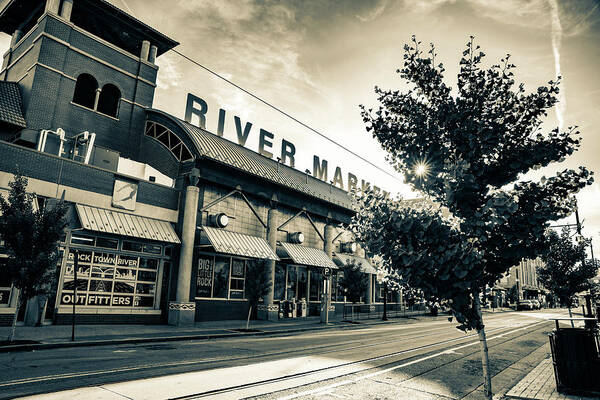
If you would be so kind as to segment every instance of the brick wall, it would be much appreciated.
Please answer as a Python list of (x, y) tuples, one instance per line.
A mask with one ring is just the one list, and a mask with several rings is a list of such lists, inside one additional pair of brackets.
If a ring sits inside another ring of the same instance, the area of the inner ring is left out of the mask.
[[(244, 234), (259, 237), (266, 238), (266, 229), (259, 221), (250, 208), (239, 194), (235, 194), (209, 208), (209, 209), (201, 214), (201, 221), (203, 225), (208, 225), (208, 215), (224, 212), (231, 218), (227, 229), (233, 231)], [(230, 190), (223, 189), (212, 186), (206, 186), (204, 189), (204, 196), (201, 204), (207, 205), (212, 202), (229, 193)], [(249, 199), (256, 210), (264, 222), (267, 223), (267, 217), (268, 209), (266, 205), (253, 199)]]
[[(296, 232), (303, 232), (305, 239), (303, 245), (314, 248), (323, 249), (324, 247), (324, 242), (319, 236), (307, 217), (303, 213), (291, 220), (283, 229), (288, 232), (277, 231), (277, 240), (283, 242), (288, 242), (287, 232), (291, 233)], [(292, 217), (298, 212), (289, 208), (280, 207), (279, 210), (280, 211), (279, 216), (280, 219), (279, 226)], [(324, 235), (325, 222), (317, 217), (311, 216), (321, 235)]]

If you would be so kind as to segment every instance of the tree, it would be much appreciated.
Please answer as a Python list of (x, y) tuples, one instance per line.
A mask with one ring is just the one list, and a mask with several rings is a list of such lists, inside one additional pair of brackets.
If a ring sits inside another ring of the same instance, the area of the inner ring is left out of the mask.
[(379, 257), (373, 259), (374, 266), (377, 272), (377, 278), (380, 282), (384, 290), (383, 302), (384, 304), (382, 319), (384, 321), (388, 321), (387, 314), (387, 299), (389, 291), (399, 291), (402, 286), (402, 280), (400, 275), (398, 275), (397, 271), (390, 266), (387, 262)]
[(247, 319), (246, 330), (249, 330), (249, 323), (252, 309), (256, 307), (260, 299), (264, 296), (268, 294), (271, 286), (271, 282), (270, 277), (267, 271), (267, 267), (265, 261), (254, 260), (247, 262), (246, 270), (245, 293), (246, 298), (248, 301), (249, 307)]
[(51, 208), (47, 207), (34, 211), (33, 202), (36, 196), (25, 191), (29, 180), (17, 173), (9, 184), (10, 190), (7, 199), (0, 195), (0, 238), (4, 240), (8, 255), (3, 273), (7, 275), (15, 288), (19, 290), (19, 295), (11, 329), (8, 339), (10, 343), (13, 339), (16, 325), (16, 321), (20, 306), (37, 295), (49, 294), (54, 288), (56, 281), (55, 272), (57, 260), (58, 243), (66, 226), (65, 216), (67, 208), (62, 200)]
[(573, 243), (568, 227), (563, 229), (560, 235), (554, 231), (549, 231), (547, 235), (548, 251), (540, 255), (544, 265), (537, 268), (538, 279), (541, 284), (559, 299), (561, 303), (566, 304), (569, 310), (569, 314), (572, 318), (572, 313), (571, 309), (576, 293), (586, 290), (590, 287), (590, 280), (595, 277), (598, 271), (598, 265), (590, 260), (586, 260), (586, 246), (589, 245), (589, 240), (583, 240), (577, 243)]
[(368, 287), (368, 277), (362, 270), (361, 266), (353, 260), (341, 267), (343, 276), (339, 281), (339, 286), (342, 291), (348, 300), (354, 303), (360, 302), (361, 297), (364, 295)]
[(507, 294), (507, 301), (509, 301), (511, 303), (517, 303), (517, 302), (519, 298), (518, 288), (516, 284), (509, 289), (509, 290)]
[(523, 83), (515, 88), (514, 67), (508, 54), (501, 62), (486, 69), (481, 65), (485, 55), (470, 37), (462, 56), (455, 90), (444, 82), (444, 66), (437, 63), (434, 45), (425, 55), (414, 37), (412, 43), (405, 46), (404, 66), (396, 72), (411, 85), (407, 92), (374, 88), (381, 105), (375, 111), (361, 107), (366, 128), (388, 153), (387, 159), (411, 187), (447, 210), (451, 217), (446, 217), (438, 210), (409, 210), (400, 203), (368, 191), (364, 195), (353, 227), (368, 249), (389, 259), (402, 276), (429, 296), (434, 295), (451, 301), (451, 310), (464, 330), (476, 329), (480, 337), (485, 390), (488, 398), (492, 398), (485, 333), (480, 307), (480, 297), (486, 285), (491, 287), (511, 267), (524, 258), (535, 258), (544, 246), (543, 234), (549, 222), (567, 216), (573, 208), (572, 194), (592, 182), (591, 172), (581, 166), (578, 171), (566, 170), (537, 182), (522, 180), (522, 175), (534, 168), (544, 167), (573, 153), (581, 145), (576, 126), (562, 132), (557, 128), (546, 134), (541, 133), (542, 120), (556, 103), (560, 78), (526, 95)]

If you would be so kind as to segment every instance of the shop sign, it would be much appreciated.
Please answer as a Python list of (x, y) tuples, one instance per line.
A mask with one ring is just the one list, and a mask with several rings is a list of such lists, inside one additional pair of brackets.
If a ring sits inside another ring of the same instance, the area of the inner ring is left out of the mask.
[(213, 263), (213, 257), (207, 256), (199, 256), (197, 266), (196, 297), (211, 297), (212, 285)]
[[(357, 190), (364, 190), (370, 187), (370, 183), (361, 178), (360, 184), (357, 176), (351, 172), (344, 175), (341, 168), (337, 166), (334, 171), (333, 176), (329, 173), (328, 166), (328, 161), (317, 155), (313, 155), (313, 167), (312, 176), (328, 183), (332, 176), (332, 185), (348, 191)], [(191, 124), (194, 116), (197, 117), (199, 127), (205, 130), (208, 110), (208, 104), (205, 100), (188, 92), (185, 113), (185, 121)], [(258, 153), (268, 158), (274, 158), (273, 149), (275, 135), (267, 130), (259, 128), (258, 147)], [(253, 122), (242, 122), (238, 116), (234, 116), (233, 119), (237, 136), (237, 143), (245, 147), (252, 130)], [(293, 168), (295, 167), (296, 147), (293, 143), (282, 138), (281, 141), (281, 153), (279, 158), (283, 164), (288, 165)], [(218, 114), (217, 135), (222, 137), (225, 131), (226, 113), (225, 109), (220, 108)], [(373, 186), (374, 191), (381, 191), (379, 187)], [(384, 190), (383, 194), (387, 194)]]
[[(81, 251), (81, 249), (78, 253), (78, 262), (81, 263), (91, 263), (92, 261), (92, 252), (88, 251)], [(69, 251), (68, 261), (74, 262), (74, 254), (75, 254), (73, 250)]]
[[(70, 293), (62, 293), (61, 298), (61, 304), (64, 305), (72, 305), (73, 303), (74, 294)], [(79, 294), (78, 292), (77, 296), (77, 300), (76, 304), (79, 305), (85, 305), (86, 303), (86, 299), (87, 295), (85, 294)]]
[(119, 208), (134, 211), (135, 209), (138, 187), (138, 183), (129, 182), (117, 179), (116, 179), (114, 183), (113, 193), (112, 200), (112, 207)]
[(105, 253), (94, 253), (94, 255), (93, 259), (95, 264), (99, 264), (114, 265), (116, 260), (116, 256), (115, 254)]
[(111, 296), (109, 295), (103, 295), (89, 294), (87, 300), (87, 305), (94, 306), (109, 306), (110, 304)]
[(132, 306), (133, 304), (133, 300), (132, 296), (113, 295), (112, 300), (112, 305), (115, 306)]
[(119, 255), (117, 261), (117, 266), (124, 267), (124, 266), (129, 267), (137, 267), (138, 265), (138, 258), (136, 257), (127, 256), (123, 255)]
[(9, 289), (3, 290), (5, 289), (1, 290), (0, 291), (0, 304), (4, 305), (7, 304), (8, 304), (10, 296), (11, 290)]

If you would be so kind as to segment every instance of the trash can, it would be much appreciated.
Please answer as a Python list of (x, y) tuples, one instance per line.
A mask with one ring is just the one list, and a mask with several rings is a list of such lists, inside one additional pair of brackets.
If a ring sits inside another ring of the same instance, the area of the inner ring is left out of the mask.
[(557, 386), (557, 390), (562, 393), (582, 394), (600, 392), (600, 363), (599, 352), (600, 344), (597, 330), (581, 328), (559, 328), (550, 333), (549, 337), (554, 369)]

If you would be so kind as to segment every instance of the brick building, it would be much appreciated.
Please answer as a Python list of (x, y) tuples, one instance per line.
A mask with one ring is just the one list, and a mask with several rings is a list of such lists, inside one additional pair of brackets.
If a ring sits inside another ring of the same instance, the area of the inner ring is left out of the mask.
[[(352, 236), (339, 227), (354, 215), (350, 198), (345, 191), (229, 141), (152, 107), (157, 74), (156, 59), (179, 43), (103, 0), (49, 0), (37, 2), (9, 0), (0, 3), (0, 31), (12, 36), (10, 49), (4, 54), (0, 77), (0, 192), (5, 193), (13, 174), (18, 171), (29, 178), (28, 190), (37, 194), (35, 207), (48, 207), (61, 196), (69, 203), (69, 226), (60, 247), (56, 291), (45, 304), (36, 298), (23, 307), (22, 319), (34, 323), (42, 312), (56, 323), (68, 323), (74, 302), (80, 323), (159, 323), (186, 324), (204, 320), (244, 318), (248, 308), (244, 291), (247, 265), (261, 262), (273, 278), (272, 287), (259, 309), (260, 318), (278, 318), (280, 304), (286, 300), (305, 301), (309, 315), (321, 313), (321, 300), (328, 281), (322, 276), (325, 269), (335, 270), (350, 259), (358, 260), (369, 277), (369, 288), (363, 298), (367, 304), (379, 298), (374, 271), (362, 250), (351, 245)], [(14, 314), (18, 293), (0, 278), (0, 323), (8, 323)], [(330, 281), (334, 312), (341, 313), (345, 298), (338, 293), (335, 274)]]

